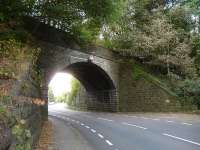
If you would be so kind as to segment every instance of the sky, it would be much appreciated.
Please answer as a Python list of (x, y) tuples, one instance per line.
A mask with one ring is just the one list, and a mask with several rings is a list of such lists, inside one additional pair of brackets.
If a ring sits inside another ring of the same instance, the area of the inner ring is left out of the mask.
[(56, 73), (54, 77), (52, 79), (49, 84), (50, 87), (52, 87), (53, 92), (55, 96), (58, 96), (64, 94), (62, 93), (70, 92), (71, 90), (71, 84), (72, 76), (70, 74), (64, 73)]

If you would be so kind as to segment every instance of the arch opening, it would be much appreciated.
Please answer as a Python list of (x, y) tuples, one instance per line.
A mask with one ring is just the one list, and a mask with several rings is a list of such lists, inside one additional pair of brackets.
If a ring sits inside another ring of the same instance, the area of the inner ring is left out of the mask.
[(89, 110), (117, 111), (116, 110), (116, 89), (114, 84), (112, 80), (109, 76), (102, 68), (91, 62), (79, 62), (71, 64), (59, 72), (62, 72), (70, 74), (78, 80), (84, 88), (84, 90), (79, 90), (75, 97), (73, 104), (74, 105), (78, 107), (83, 107)]
[(79, 63), (74, 63), (65, 68), (63, 71), (65, 71), (69, 73), (79, 80), (83, 85), (86, 89), (88, 91), (99, 91), (114, 90), (115, 88), (115, 86), (112, 80), (106, 72), (101, 68), (95, 64), (94, 64), (90, 62), (77, 62)]

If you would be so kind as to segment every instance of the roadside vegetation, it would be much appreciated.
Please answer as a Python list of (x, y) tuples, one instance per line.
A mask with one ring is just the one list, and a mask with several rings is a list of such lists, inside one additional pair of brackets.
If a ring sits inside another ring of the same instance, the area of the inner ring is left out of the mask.
[(76, 98), (80, 88), (81, 84), (77, 79), (73, 78), (71, 80), (70, 86), (71, 84), (71, 90), (68, 92), (66, 92), (66, 91), (61, 94), (57, 96), (55, 95), (53, 90), (51, 86), (49, 86), (48, 93), (49, 102), (58, 102), (65, 103), (69, 106), (73, 106), (75, 102)]
[[(7, 0), (1, 2), (0, 9), (0, 72), (1, 78), (8, 79), (18, 79), (20, 70), (28, 66), (25, 60), (32, 60), (31, 64), (33, 67), (34, 76), (40, 83), (40, 72), (37, 68), (36, 62), (41, 50), (30, 46), (34, 39), (31, 36), (24, 28), (24, 17), (32, 17), (42, 22), (59, 29), (65, 31), (67, 37), (70, 37), (82, 46), (93, 45), (100, 44), (116, 52), (122, 57), (133, 59), (137, 62), (139, 67), (134, 70), (137, 78), (142, 74), (162, 85), (166, 85), (167, 89), (179, 96), (180, 100), (186, 101), (190, 101), (200, 110), (200, 17), (200, 4), (199, 0), (127, 0), (106, 0), (98, 1), (78, 0), (72, 1), (68, 0), (52, 1), (42, 1), (32, 0), (28, 1), (14, 0)], [(67, 98), (70, 105), (78, 90), (78, 83), (73, 82), (71, 94), (64, 95), (59, 98), (62, 101)], [(1, 95), (5, 94), (6, 90), (1, 87)], [(149, 75), (145, 74), (142, 70), (145, 70)], [(25, 84), (24, 89), (29, 88)]]
[[(167, 84), (168, 89), (180, 97), (181, 104), (185, 101), (191, 102), (194, 105), (199, 109), (200, 97), (200, 74), (199, 70), (200, 62), (200, 4), (199, 0), (156, 0), (158, 1), (150, 0), (127, 0), (125, 4), (121, 18), (119, 20), (104, 28), (104, 37), (105, 45), (115, 51), (120, 55), (130, 58), (134, 58), (145, 71), (154, 76), (162, 84)], [(142, 70), (136, 67), (136, 74), (142, 74)]]
[[(86, 47), (89, 45), (102, 45), (110, 49), (123, 58), (127, 58), (135, 61), (138, 65), (133, 67), (133, 75), (136, 80), (142, 76), (152, 81), (169, 92), (176, 95), (182, 104), (186, 103), (193, 105), (200, 110), (200, 0), (96, 0), (50, 0), (52, 1), (32, 0), (25, 1), (19, 0), (3, 0), (0, 4), (0, 101), (4, 101), (9, 100), (9, 96), (13, 81), (20, 80), (20, 74), (26, 70), (30, 71), (33, 79), (39, 87), (41, 83), (41, 75), (37, 65), (37, 61), (40, 54), (41, 49), (32, 46), (34, 39), (24, 28), (24, 17), (31, 17), (65, 32), (67, 37), (71, 38), (81, 46)], [(7, 107), (0, 105), (0, 126), (11, 129), (11, 134), (15, 137), (16, 143), (16, 150), (27, 150), (31, 149), (31, 138), (30, 131), (26, 128), (24, 120), (21, 120), (12, 116)], [(50, 101), (58, 100), (72, 106), (80, 88), (80, 84), (77, 80), (72, 80), (72, 89), (70, 93), (65, 93), (59, 97), (54, 96), (50, 87), (49, 91), (49, 97)], [(22, 87), (24, 92), (29, 88), (25, 81)]]
[[(95, 5), (96, 2), (87, 3), (91, 4), (85, 7), (85, 13), (76, 23), (83, 21), (81, 26), (76, 24), (70, 28), (67, 28), (69, 31), (79, 43), (100, 44), (114, 51), (123, 57), (133, 59), (137, 62), (138, 66), (134, 71), (136, 73), (135, 78), (139, 78), (142, 73), (150, 80), (154, 81), (170, 93), (177, 96), (182, 104), (184, 103), (193, 105), (200, 109), (200, 30), (200, 2), (197, 0), (156, 0), (158, 1), (150, 0), (128, 0), (124, 1), (112, 1), (102, 2), (106, 7), (100, 9), (110, 9), (105, 11), (109, 15), (102, 20), (100, 14), (94, 11), (91, 15), (88, 9), (91, 5)], [(45, 4), (45, 8), (50, 7), (45, 13), (49, 13), (54, 7)], [(56, 12), (62, 7), (60, 7), (61, 2), (55, 6)], [(99, 39), (100, 33), (103, 38)], [(57, 17), (53, 16), (54, 18), (59, 20)], [(67, 22), (69, 23), (64, 25), (68, 25), (72, 22)], [(78, 8), (81, 5), (77, 5)], [(100, 5), (96, 6), (99, 8)], [(83, 17), (88, 17), (87, 19)]]

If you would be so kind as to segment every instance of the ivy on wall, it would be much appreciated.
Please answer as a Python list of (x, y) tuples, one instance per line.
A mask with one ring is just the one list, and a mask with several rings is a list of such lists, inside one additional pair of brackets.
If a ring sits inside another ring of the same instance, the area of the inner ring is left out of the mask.
[[(15, 144), (14, 144), (10, 146), (15, 148), (15, 150), (31, 150), (32, 142), (32, 136), (30, 130), (27, 129), (26, 125), (26, 121), (24, 120), (22, 120), (12, 115), (12, 114), (8, 109), (6, 106), (0, 106), (0, 123), (1, 127), (2, 125), (6, 128), (10, 130), (11, 130), (11, 135), (10, 135), (6, 135), (7, 137), (5, 138), (11, 139), (11, 136), (12, 136), (13, 139), (15, 139)], [(6, 136), (4, 135), (0, 135), (0, 137), (0, 139), (4, 138), (2, 137), (1, 136)], [(12, 143), (8, 143), (8, 145)], [(3, 143), (3, 144), (7, 144), (5, 143)], [(5, 130), (4, 128), (3, 130)], [(2, 132), (1, 134), (3, 134)], [(9, 141), (5, 141), (7, 142)], [(1, 149), (1, 145), (0, 147)]]

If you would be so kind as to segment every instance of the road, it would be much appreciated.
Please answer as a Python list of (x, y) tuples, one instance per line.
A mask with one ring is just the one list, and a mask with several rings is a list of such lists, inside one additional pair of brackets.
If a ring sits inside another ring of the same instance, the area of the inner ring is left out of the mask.
[(143, 114), (139, 113), (120, 114), (110, 113), (84, 112), (74, 111), (55, 105), (51, 105), (49, 108), (49, 115), (54, 118), (59, 119), (66, 123), (71, 123), (74, 129), (78, 131), (90, 145), (95, 150), (200, 150), (200, 116), (195, 115), (173, 114), (153, 114), (147, 113)]

